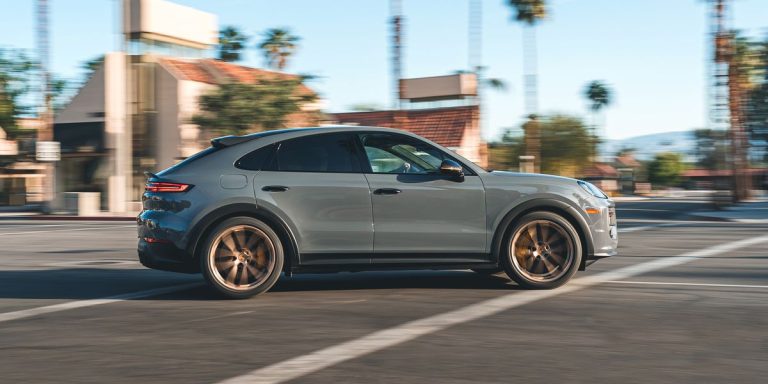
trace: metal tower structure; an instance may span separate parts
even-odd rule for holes
[[[400,108],[402,92],[400,80],[403,78],[403,71],[402,67],[403,59],[403,28],[404,18],[402,14],[402,4],[401,0],[390,0],[391,25],[392,31],[392,45],[391,49],[393,85],[393,92],[392,109],[396,110]]]
[[[479,77],[479,73],[482,69],[482,0],[469,0],[468,37],[468,71],[474,71]]]
[[[731,37],[727,28],[726,0],[713,0],[710,15],[710,35],[712,39],[712,61],[710,67],[710,83],[711,81],[709,116],[713,129],[728,130],[730,127],[729,90],[729,82],[728,69],[731,52]]]
[[[747,79],[742,79],[734,61],[734,41],[735,35],[730,27],[729,0],[711,0],[712,6],[710,18],[710,26],[713,45],[713,60],[711,72],[712,82],[710,93],[710,119],[714,129],[728,130],[731,147],[729,161],[733,175],[732,183],[733,197],[735,201],[740,201],[749,197],[751,179],[747,172],[748,163],[747,154],[749,144],[744,127],[743,109],[744,99],[744,83]]]

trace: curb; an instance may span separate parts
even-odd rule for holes
[[[768,224],[768,219],[760,219],[740,218],[730,217],[710,216],[691,213],[690,212],[689,216],[697,218],[708,221],[719,222],[726,222],[748,224]]]
[[[51,221],[129,221],[136,222],[136,217],[132,216],[128,217],[122,216],[78,216],[56,215],[32,215],[28,216],[24,215],[20,215],[16,216],[0,216],[0,220],[28,220]]]

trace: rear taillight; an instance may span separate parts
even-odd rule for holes
[[[143,239],[148,243],[158,244],[165,243],[170,243],[170,241],[168,240],[155,238],[149,237],[144,237]]]
[[[145,191],[150,192],[164,192],[169,193],[180,192],[184,192],[190,189],[192,185],[180,183],[164,182],[148,182],[145,187]]]

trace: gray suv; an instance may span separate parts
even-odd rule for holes
[[[586,182],[556,176],[487,171],[447,149],[415,135],[396,129],[365,127],[319,127],[269,131],[243,136],[229,136],[213,139],[211,147],[157,174],[149,173],[143,200],[143,210],[138,217],[139,257],[143,265],[157,269],[203,274],[212,287],[230,298],[243,298],[267,291],[284,272],[288,277],[295,273],[406,269],[471,269],[479,273],[504,273],[525,288],[555,288],[597,259],[615,254],[618,240],[614,204],[600,189]]]

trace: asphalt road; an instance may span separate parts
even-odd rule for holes
[[[130,222],[100,222],[0,221],[0,382],[113,383],[117,382],[210,383],[230,379],[325,383],[351,382],[414,383],[550,383],[564,381],[575,383],[764,383],[768,373],[768,226],[701,221],[691,214],[708,208],[705,202],[665,200],[619,204],[621,255],[596,263],[563,288],[553,291],[524,291],[502,278],[480,276],[470,271],[359,273],[304,275],[281,279],[272,291],[255,299],[236,301],[221,300],[204,286],[199,276],[146,270],[135,261],[135,230]]]

